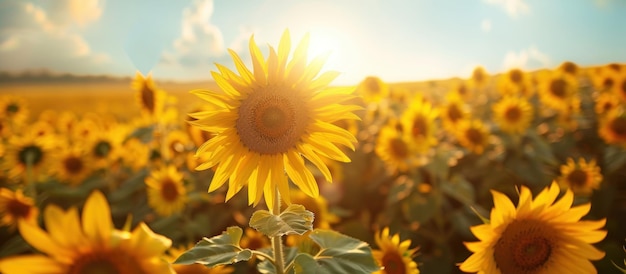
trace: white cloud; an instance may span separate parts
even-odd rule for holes
[[[196,0],[188,7],[184,9],[182,20],[181,36],[174,41],[174,48],[175,52],[171,54],[166,54],[167,58],[176,62],[184,66],[196,67],[205,64],[211,64],[211,58],[225,53],[225,49],[223,36],[220,29],[216,26],[210,23],[210,20],[214,10],[212,0]]]
[[[484,0],[486,3],[495,5],[499,6],[505,10],[510,16],[516,18],[514,17],[528,13],[530,9],[527,3],[525,3],[525,0]]]
[[[518,68],[528,69],[530,68],[549,67],[551,62],[550,58],[544,53],[540,51],[534,46],[529,47],[518,52],[512,51],[508,52],[504,58],[503,65],[505,69]]]
[[[91,0],[82,2],[78,0],[63,0],[51,2],[54,6],[45,8],[32,3],[13,0],[9,0],[7,6],[10,10],[4,11],[3,15],[8,15],[2,20],[2,28],[0,28],[0,57],[3,61],[0,65],[0,70],[19,70],[43,68],[79,73],[83,68],[109,61],[109,57],[103,53],[94,53],[87,42],[73,26],[83,26],[98,19],[101,13],[101,6],[97,0]],[[54,18],[66,16],[66,21],[60,21]]]
[[[483,19],[481,23],[481,28],[483,31],[484,32],[490,32],[492,28],[492,25],[491,20],[487,19]]]

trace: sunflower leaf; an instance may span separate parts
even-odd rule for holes
[[[229,228],[220,235],[209,238],[204,238],[200,241],[192,248],[179,256],[174,263],[177,264],[192,264],[197,263],[212,267],[219,265],[232,264],[241,261],[246,261],[253,257],[252,251],[248,249],[243,249],[238,245],[242,235],[242,229],[234,226]]]
[[[291,204],[279,215],[275,215],[266,210],[255,211],[250,220],[249,225],[258,231],[269,237],[281,236],[291,234],[297,234],[302,235],[306,232],[312,230],[312,225],[314,217],[313,213],[305,209],[303,205]]]
[[[380,270],[372,255],[372,250],[368,244],[359,240],[339,233],[331,230],[315,229],[308,235],[314,242],[320,246],[320,251],[314,256],[304,253],[298,254],[294,260],[293,271],[294,274],[333,273],[370,273]]]

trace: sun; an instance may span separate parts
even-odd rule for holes
[[[309,61],[310,63],[315,56],[323,56],[327,55],[327,61],[325,65],[328,69],[338,70],[337,66],[340,66],[340,58],[344,50],[344,40],[337,31],[327,27],[315,27],[309,30],[310,35],[309,54]]]

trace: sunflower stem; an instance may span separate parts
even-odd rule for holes
[[[276,274],[284,274],[284,260],[282,240],[282,236],[275,236],[271,238],[272,247],[274,256],[274,265],[276,269]],[[273,206],[270,212],[274,215],[280,215],[280,203],[281,205],[280,197],[280,193],[276,187],[275,190],[275,198]]]
[[[37,192],[34,178],[33,177],[33,166],[35,155],[32,154],[34,153],[28,153],[25,155],[26,165],[26,186],[28,193],[33,200],[33,201],[37,201]]]

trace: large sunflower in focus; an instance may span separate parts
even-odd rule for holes
[[[374,273],[375,274],[418,274],[420,273],[416,263],[413,259],[417,252],[417,248],[409,249],[412,240],[407,240],[400,242],[400,236],[396,234],[392,236],[389,233],[389,228],[385,228],[375,236],[375,241],[378,247],[379,248],[372,251],[372,252],[375,259],[382,268],[381,270]]]
[[[558,179],[560,187],[564,189],[571,189],[575,194],[582,195],[590,195],[594,189],[598,189],[603,178],[599,168],[596,164],[595,159],[588,162],[583,158],[580,158],[577,163],[571,158],[567,158],[567,164],[560,167],[561,175]]]
[[[28,243],[44,254],[25,255],[3,258],[0,262],[0,270],[4,273],[67,274],[99,273],[134,274],[174,274],[168,263],[161,257],[171,244],[171,240],[163,236],[153,233],[143,222],[131,232],[116,230],[113,225],[110,215],[110,208],[104,195],[99,192],[93,192],[85,203],[80,219],[76,206],[65,211],[56,205],[47,206],[44,212],[44,222],[47,231],[42,230],[38,225],[20,221],[18,226],[21,235]]]
[[[601,241],[606,235],[606,231],[598,230],[605,226],[606,219],[595,221],[580,219],[588,213],[591,207],[590,203],[572,207],[574,196],[570,190],[566,191],[564,196],[557,201],[560,191],[557,183],[553,183],[533,199],[531,192],[527,187],[522,187],[517,208],[503,193],[492,191],[494,206],[492,210],[489,223],[471,227],[473,233],[479,241],[465,243],[467,248],[474,253],[459,266],[462,271],[496,274],[522,273],[526,274],[553,273],[597,273],[590,260],[598,260],[604,257],[605,253],[590,245]]]
[[[510,96],[504,98],[493,106],[494,115],[494,119],[501,129],[507,133],[518,134],[524,133],[528,127],[529,127],[533,117],[533,111],[532,107],[525,98]]]
[[[304,157],[313,163],[324,175],[328,181],[332,181],[331,174],[321,158],[325,157],[344,162],[351,161],[336,144],[353,149],[357,139],[346,130],[332,124],[338,120],[359,118],[352,111],[361,107],[341,104],[353,97],[353,88],[326,88],[331,81],[338,76],[338,72],[328,72],[318,75],[326,58],[317,57],[307,65],[308,35],[304,37],[294,51],[292,58],[288,61],[291,45],[289,31],[284,31],[277,51],[270,46],[269,57],[265,60],[254,40],[250,40],[250,53],[252,57],[253,71],[249,70],[234,51],[230,51],[239,75],[221,65],[216,65],[219,71],[211,73],[222,92],[198,90],[192,92],[216,107],[216,110],[198,112],[191,114],[196,120],[189,123],[217,135],[198,148],[197,155],[205,154],[209,160],[196,168],[200,170],[218,166],[209,188],[209,192],[216,190],[228,181],[227,201],[244,186],[248,184],[248,201],[257,205],[264,195],[268,207],[273,208],[276,188],[288,203],[289,186],[285,172],[294,183],[308,195],[316,198],[320,193],[311,171],[305,167]]]

